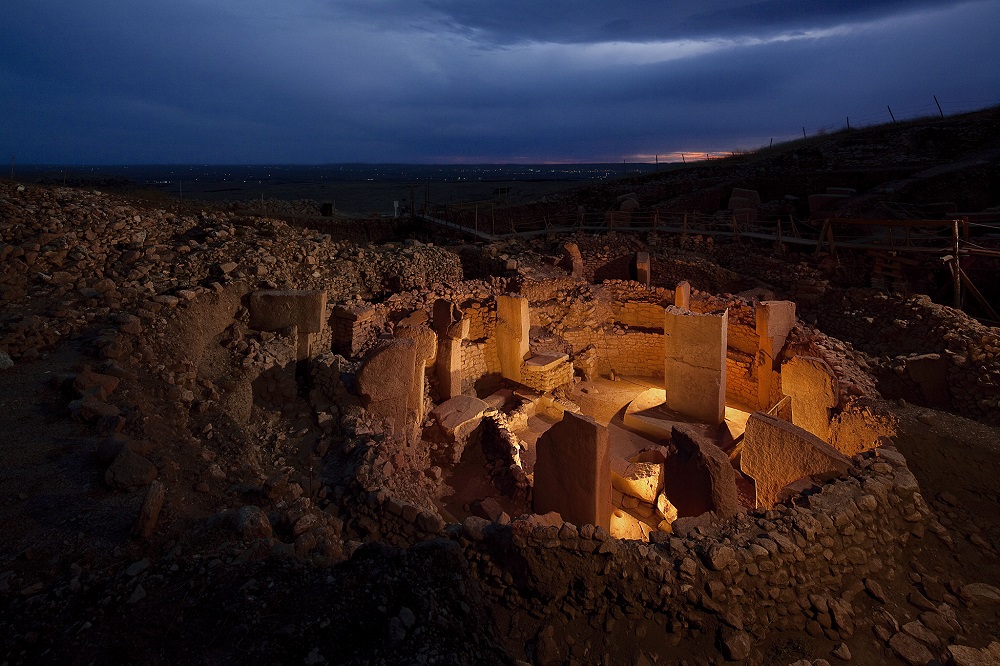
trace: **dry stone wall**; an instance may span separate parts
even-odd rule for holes
[[[595,626],[606,629],[605,614],[616,600],[629,609],[627,619],[645,619],[650,613],[674,635],[684,635],[692,626],[712,621],[755,636],[770,628],[802,629],[816,618],[810,600],[816,596],[846,605],[831,612],[833,630],[848,636],[853,629],[853,610],[838,596],[850,581],[899,566],[901,551],[910,539],[924,538],[930,519],[914,478],[899,455],[886,449],[884,458],[872,453],[858,460],[859,466],[849,478],[829,483],[800,506],[779,505],[775,510],[742,516],[716,530],[684,537],[663,535],[658,543],[623,542],[612,539],[606,532],[588,525],[536,526],[529,520],[517,520],[510,527],[468,521],[457,537],[488,593],[543,614],[557,609],[597,616]],[[511,572],[503,564],[516,561],[524,564]],[[618,631],[631,631],[628,621]]]

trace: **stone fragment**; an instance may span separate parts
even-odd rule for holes
[[[126,489],[131,487],[146,486],[156,479],[158,474],[155,465],[147,459],[125,448],[106,470],[104,480],[108,486]]]
[[[609,534],[616,539],[643,541],[647,541],[647,534],[650,529],[647,525],[645,532],[643,529],[644,525],[636,518],[627,512],[619,509],[613,509],[611,513]]]
[[[989,646],[979,649],[967,646],[955,645],[949,646],[947,650],[951,662],[956,666],[995,666],[1000,663],[1000,642],[993,641]]]
[[[678,517],[678,509],[669,500],[665,494],[661,493],[657,498],[655,506],[657,512],[663,519],[669,523],[673,523]]]
[[[742,471],[754,479],[756,488],[756,502],[758,508],[770,508],[775,503],[783,486],[803,477],[837,475],[846,471],[851,465],[850,460],[817,437],[801,428],[761,412],[754,412],[747,421],[741,457]]]
[[[153,480],[150,484],[136,523],[132,533],[144,539],[149,539],[153,534],[165,497],[165,487],[159,480]]]
[[[10,356],[4,351],[0,349],[0,371],[4,371],[13,368],[14,364]]]
[[[562,250],[562,258],[560,263],[569,273],[572,278],[581,278],[583,275],[584,265],[581,253],[577,244],[571,242],[563,243]]]
[[[898,632],[890,638],[889,645],[896,653],[900,657],[912,666],[926,666],[934,657],[927,647],[906,633]]]
[[[783,394],[791,397],[792,422],[828,443],[831,438],[830,425],[832,408],[838,404],[839,390],[835,373],[825,361],[817,357],[796,356],[781,366],[781,386]]]
[[[688,281],[681,281],[676,285],[675,290],[674,305],[679,308],[688,309],[690,308],[691,286]]]
[[[654,504],[663,488],[663,468],[662,464],[640,462],[630,463],[614,456],[611,466],[611,478],[613,487],[625,494],[647,503]]]
[[[234,517],[234,526],[237,534],[246,539],[271,538],[273,530],[267,515],[261,508],[253,505],[245,505],[236,510]]]
[[[984,583],[970,583],[961,587],[960,594],[963,599],[981,604],[996,604],[1000,603],[1000,589],[994,586]]]
[[[467,395],[459,395],[444,402],[433,409],[430,415],[450,440],[455,441],[464,439],[480,424],[484,412],[488,409],[488,405],[483,400]]]
[[[734,661],[744,661],[749,657],[752,644],[750,636],[746,633],[742,631],[734,631],[727,629],[722,629],[720,637],[720,641],[723,654],[727,660]]]
[[[651,276],[651,260],[648,252],[636,252],[636,281],[647,287],[650,286]]]
[[[722,424],[725,414],[727,329],[728,310],[719,315],[699,314],[669,305],[665,310],[664,336],[666,408],[711,425]]]
[[[663,491],[682,518],[699,516],[710,511],[724,519],[734,516],[738,512],[739,503],[736,482],[736,473],[726,454],[711,441],[685,426],[673,426],[671,442],[676,449],[676,453],[665,460],[663,467]]]
[[[609,529],[611,512],[610,454],[607,429],[586,416],[565,412],[561,421],[555,424],[539,438],[536,449],[537,457],[534,469],[533,505],[536,513],[558,512],[567,521],[579,525],[590,524]]]

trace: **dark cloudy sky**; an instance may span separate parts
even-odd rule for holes
[[[947,113],[1000,102],[1000,1],[938,0],[501,0],[171,0],[10,0],[0,16],[0,154],[15,154],[21,163],[231,163],[605,161],[754,147],[826,127],[888,121],[887,104],[901,117],[933,112],[935,93]]]

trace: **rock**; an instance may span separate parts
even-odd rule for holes
[[[4,351],[0,350],[0,371],[4,371],[13,368],[14,364],[10,356]]]
[[[849,661],[852,659],[852,655],[848,647],[845,643],[841,642],[832,650],[832,654],[836,657],[840,659],[845,661]]]
[[[963,599],[981,604],[995,604],[1000,603],[1000,589],[994,586],[984,583],[970,583],[962,587],[960,592]]]
[[[246,539],[271,538],[273,533],[272,527],[267,515],[261,508],[253,505],[245,505],[236,510],[234,517],[235,529],[240,536]]]
[[[127,604],[132,605],[137,603],[146,597],[146,592],[141,584],[135,586],[135,588],[127,601]]]
[[[136,576],[143,572],[151,565],[151,561],[147,558],[144,558],[133,563],[124,571],[125,575],[131,578]]]
[[[105,483],[111,487],[126,488],[148,485],[157,478],[158,473],[155,465],[147,459],[125,448],[115,459],[105,473]]]
[[[864,584],[865,588],[871,596],[883,604],[886,603],[886,597],[883,589],[879,583],[870,578],[864,578]]]
[[[623,494],[633,497],[649,504],[653,504],[657,501],[657,497],[663,489],[663,465],[659,464],[643,462],[630,463],[620,458],[613,457],[611,467],[611,478],[613,487]]]
[[[724,569],[736,561],[736,557],[734,549],[729,546],[717,544],[712,544],[702,554],[702,558],[705,563],[710,569],[718,571]]]
[[[165,486],[159,481],[153,480],[149,487],[137,521],[133,529],[133,534],[145,539],[149,539],[152,535],[156,525],[163,503],[165,496]]]
[[[982,649],[978,649],[967,646],[953,645],[948,647],[948,655],[955,666],[995,666],[1000,663],[1000,642],[993,641],[988,647]]]
[[[752,645],[751,638],[747,633],[740,631],[732,631],[724,629],[721,633],[720,641],[723,654],[727,660],[734,661],[743,661],[749,656]]]
[[[904,660],[912,666],[926,666],[934,657],[927,647],[912,637],[905,633],[899,632],[892,636],[889,641],[890,647]]]

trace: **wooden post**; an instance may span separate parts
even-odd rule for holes
[[[847,129],[849,130],[851,129],[850,125],[849,116],[847,116]]]
[[[959,259],[959,241],[958,220],[954,220],[952,227],[952,242],[953,264],[954,269],[953,274],[953,306],[957,309],[961,309],[961,271]]]
[[[806,130],[804,126],[802,129],[804,139],[807,138],[806,134]]]
[[[890,114],[893,124],[896,124],[896,120],[892,112],[890,107],[887,104],[887,108]]]
[[[832,220],[827,220],[827,231],[831,257],[836,261],[837,259],[837,254],[834,237]]]
[[[939,111],[940,116],[944,119],[944,115],[939,102],[935,94],[933,97]]]

